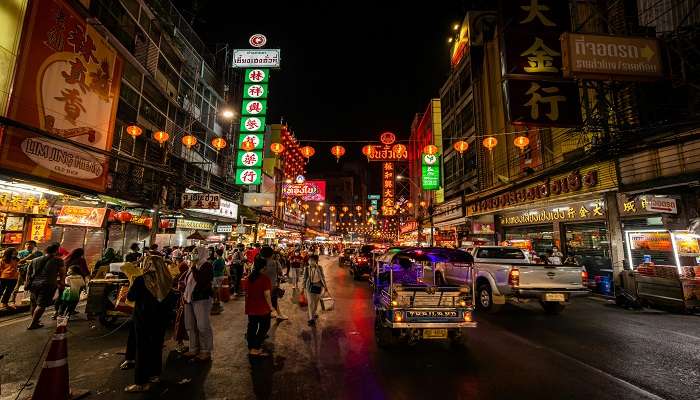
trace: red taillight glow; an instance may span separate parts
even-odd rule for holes
[[[517,267],[513,267],[510,271],[508,277],[508,284],[511,286],[518,286],[519,284],[519,270]]]
[[[583,286],[587,286],[588,282],[588,274],[586,270],[583,270],[581,273],[581,277]]]

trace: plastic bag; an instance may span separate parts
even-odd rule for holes
[[[323,311],[332,311],[334,307],[334,300],[331,296],[327,296],[320,299],[321,307]]]
[[[308,301],[304,293],[302,291],[299,296],[299,300],[298,302],[301,307],[308,306]]]

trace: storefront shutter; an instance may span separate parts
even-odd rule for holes
[[[119,253],[124,254],[124,251],[122,251],[122,230],[121,224],[111,224],[108,229],[109,233],[109,239],[107,245],[108,248],[112,248]],[[126,250],[128,253],[128,245]]]
[[[91,271],[95,264],[102,256],[104,249],[105,234],[105,230],[101,228],[89,228],[86,235],[85,256],[88,266]]]
[[[71,252],[76,249],[84,247],[84,242],[87,228],[83,227],[65,226],[61,246],[69,252]]]

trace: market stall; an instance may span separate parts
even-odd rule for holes
[[[633,267],[626,276],[624,284],[626,290],[632,293],[644,303],[677,307],[687,310],[700,308],[700,254],[699,235],[685,231],[653,230],[630,230],[625,232],[627,256],[629,265]]]

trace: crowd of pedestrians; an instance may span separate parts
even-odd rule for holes
[[[126,299],[133,304],[133,312],[127,326],[129,331],[124,361],[120,369],[134,369],[134,384],[125,387],[126,392],[143,392],[159,381],[166,332],[171,330],[176,352],[193,362],[210,362],[213,350],[214,335],[210,317],[222,313],[224,301],[231,297],[244,299],[244,308],[248,321],[245,336],[251,358],[269,356],[263,345],[273,318],[281,322],[289,319],[280,309],[280,300],[286,297],[296,304],[308,307],[308,325],[314,326],[318,318],[318,306],[323,296],[329,296],[324,273],[319,263],[319,254],[332,252],[319,247],[296,245],[284,249],[256,244],[240,244],[228,248],[222,244],[207,247],[202,245],[159,248],[156,243],[148,247],[133,243],[124,257],[109,247],[94,265],[89,266],[82,247],[68,252],[56,242],[40,250],[35,242],[29,240],[20,251],[11,247],[4,250],[0,258],[0,308],[13,309],[18,289],[22,286],[30,299],[31,321],[27,329],[31,330],[43,327],[42,316],[48,307],[54,306],[53,318],[63,317],[68,318],[78,313],[76,309],[83,291],[87,290],[91,279],[130,278]],[[138,272],[134,277],[114,272],[110,265],[124,262],[133,264]]]

